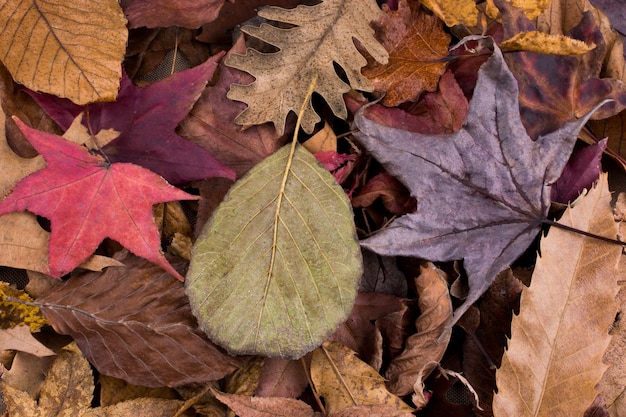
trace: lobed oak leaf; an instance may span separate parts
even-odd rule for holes
[[[125,15],[129,22],[129,28],[147,27],[149,28],[179,26],[186,28],[197,28],[216,19],[224,2],[224,0],[137,0],[122,0],[121,3]]]
[[[468,297],[454,314],[453,323],[484,293],[499,272],[507,267],[530,245],[537,233],[550,205],[550,185],[558,179],[572,150],[578,132],[590,116],[566,124],[560,129],[533,141],[525,134],[519,113],[517,83],[504,62],[502,54],[496,46],[492,56],[481,68],[467,119],[461,131],[446,135],[420,134],[387,127],[368,119],[368,108],[362,109],[355,117],[358,139],[386,169],[406,186],[417,200],[417,211],[399,218],[387,228],[362,242],[363,247],[384,255],[415,256],[434,261],[463,260],[469,283]]]
[[[419,2],[414,0],[399,0],[397,10],[390,10],[386,4],[383,9],[387,15],[378,21],[376,25],[382,28],[381,42],[389,53],[388,64],[375,63],[363,69],[363,74],[371,80],[376,90],[386,92],[381,102],[387,106],[394,107],[406,101],[414,100],[424,91],[434,91],[437,87],[440,76],[446,71],[446,63],[441,60],[448,55],[448,47],[451,36],[444,32],[442,22],[436,16],[430,15],[421,8]]]
[[[237,368],[241,361],[225,354],[203,335],[197,328],[197,323],[193,317],[181,283],[170,278],[157,267],[144,260],[123,252],[115,257],[125,263],[125,267],[107,269],[104,273],[88,273],[76,279],[69,279],[56,286],[37,300],[40,308],[58,333],[71,335],[87,358],[101,373],[123,379],[133,384],[150,387],[175,386],[196,382],[203,382],[220,379]]]
[[[162,202],[197,198],[168,184],[163,178],[139,166],[123,163],[111,164],[99,155],[92,155],[84,148],[55,135],[35,130],[14,119],[27,138],[48,163],[47,167],[30,175],[16,186],[11,194],[0,202],[0,216],[15,211],[27,211],[48,218],[51,222],[51,232],[49,250],[49,266],[51,276],[59,277],[69,272],[86,260],[106,237],[112,238],[135,253],[155,263],[182,281],[182,276],[168,263],[160,249],[160,238],[152,213],[152,205]]]
[[[514,317],[511,326],[511,337],[496,376],[498,393],[494,395],[493,410],[495,416],[569,416],[582,415],[598,393],[595,388],[607,367],[603,362],[603,356],[611,339],[608,329],[614,321],[618,306],[615,298],[619,289],[617,272],[622,250],[620,246],[553,227],[540,242],[541,254],[536,263],[530,287],[522,292],[519,315]],[[567,209],[558,223],[586,232],[611,238],[617,234],[617,228],[610,206],[611,194],[608,188],[608,177],[605,173],[594,188],[576,205]]]
[[[303,103],[313,75],[317,74],[316,92],[324,98],[335,115],[345,120],[348,114],[342,95],[351,89],[373,91],[372,83],[360,72],[367,62],[356,47],[355,40],[377,61],[387,63],[388,54],[384,47],[377,42],[369,23],[377,19],[382,13],[374,0],[351,1],[347,0],[325,0],[313,6],[300,5],[293,9],[270,7],[260,10],[257,15],[269,20],[295,25],[292,29],[284,29],[265,23],[259,27],[243,26],[243,32],[278,48],[278,52],[267,54],[249,48],[246,55],[232,55],[225,61],[226,65],[248,72],[256,79],[253,83],[247,85],[233,84],[227,98],[248,103],[248,108],[236,117],[235,122],[245,126],[272,122],[280,136],[284,131],[285,120],[291,111],[297,111]],[[309,134],[320,119],[309,103],[302,117],[302,129]],[[349,85],[338,76],[335,69],[335,64],[343,69]]]
[[[142,88],[134,85],[124,73],[116,102],[91,104],[87,109],[55,96],[31,93],[32,97],[42,106],[45,111],[62,129],[67,130],[77,115],[85,110],[84,123],[94,135],[104,129],[113,129],[121,133],[119,137],[105,146],[102,150],[111,162],[128,162],[140,165],[160,175],[173,184],[179,184],[216,176],[228,178],[234,180],[235,176],[234,172],[220,163],[211,153],[196,144],[184,139],[175,132],[178,123],[185,117],[211,77],[222,54],[217,54],[202,65],[176,73],[171,76]]]
[[[49,349],[36,339],[34,338],[28,325],[20,325],[9,329],[0,329],[0,351],[7,350],[15,350],[28,353],[39,357],[55,355],[55,352]]]

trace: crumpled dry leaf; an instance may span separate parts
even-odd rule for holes
[[[415,256],[434,261],[464,259],[464,267],[468,275],[469,295],[454,314],[453,323],[485,292],[497,274],[517,258],[533,241],[550,206],[550,184],[558,179],[569,157],[578,132],[590,115],[574,122],[533,142],[525,132],[519,114],[517,82],[505,64],[500,50],[496,47],[491,58],[481,67],[475,93],[471,102],[468,118],[462,130],[449,135],[427,135],[385,127],[369,120],[367,107],[356,115],[357,138],[389,172],[406,185],[418,202],[418,211],[396,219],[390,226],[362,242],[362,246],[384,255]]]
[[[498,392],[494,397],[493,410],[497,417],[534,415],[567,416],[582,415],[597,395],[595,388],[607,366],[601,361],[611,339],[608,330],[614,320],[618,305],[615,300],[619,287],[616,273],[622,250],[620,246],[553,227],[540,243],[541,256],[537,260],[530,287],[523,291],[520,303],[520,315],[513,317],[509,346],[502,359],[502,364],[495,375]],[[576,229],[611,238],[618,232],[611,212],[607,175],[603,174],[597,185],[575,206],[566,210],[559,223]]]
[[[326,411],[330,413],[354,406],[365,405],[387,405],[395,408],[397,412],[410,413],[413,409],[386,389],[384,384],[385,380],[373,369],[355,356],[355,352],[338,342],[325,342],[322,346],[315,350],[312,355],[310,372],[313,383],[320,396],[324,398]]]
[[[366,60],[355,46],[355,39],[377,62],[387,63],[388,53],[374,38],[374,30],[368,25],[382,13],[374,0],[349,1],[343,0],[325,0],[314,6],[301,5],[293,9],[271,7],[260,10],[257,15],[269,20],[297,25],[287,30],[263,23],[260,27],[243,26],[243,32],[279,48],[278,52],[268,54],[249,49],[246,55],[232,55],[225,61],[226,65],[248,72],[255,77],[255,82],[247,85],[232,84],[227,98],[248,103],[248,108],[236,117],[235,122],[245,126],[272,122],[280,136],[284,131],[285,121],[289,112],[298,110],[304,101],[312,76],[317,73],[316,91],[324,98],[335,115],[343,119],[348,116],[342,95],[352,89],[372,92],[372,83],[361,74],[361,68],[366,65]],[[309,134],[320,119],[309,103],[302,118],[302,129]],[[334,68],[335,64],[340,66],[345,72],[349,85],[338,76]],[[272,69],[281,67],[280,73]]]
[[[19,0],[6,3],[0,12],[0,56],[15,80],[33,90],[45,92],[69,99],[78,104],[100,101],[113,101],[117,94],[121,72],[121,67],[128,35],[125,18],[117,0],[98,0],[90,1],[74,0],[58,3],[45,2],[34,4],[32,0]]]
[[[381,28],[382,34],[379,38],[389,53],[388,64],[375,63],[363,69],[363,74],[371,80],[376,90],[386,93],[381,102],[387,106],[394,107],[404,102],[414,100],[424,91],[434,91],[437,87],[439,79],[446,69],[446,63],[441,60],[448,55],[448,46],[450,42],[450,35],[443,31],[442,22],[436,17],[425,12],[420,6],[420,2],[413,0],[399,0],[397,10],[390,10],[387,5],[382,6],[386,16],[375,23]]]
[[[400,355],[392,359],[384,375],[388,381],[386,385],[391,393],[401,396],[407,395],[413,392],[414,385],[419,377],[423,383],[442,358],[447,348],[451,333],[450,324],[452,319],[453,309],[445,273],[431,263],[427,263],[426,267],[421,267],[421,274],[415,278],[415,284],[418,295],[420,314],[415,321],[416,333],[407,338],[404,350]]]
[[[125,263],[126,267],[112,268],[103,273],[91,273],[65,281],[37,300],[43,313],[59,333],[71,335],[94,366],[103,374],[114,376],[135,384],[151,387],[160,386],[174,386],[194,382],[203,382],[220,379],[240,365],[241,360],[225,354],[205,337],[197,328],[181,283],[173,279],[155,265],[125,252],[115,257]]]

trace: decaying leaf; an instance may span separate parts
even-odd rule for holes
[[[0,11],[0,57],[16,81],[35,91],[42,91],[69,99],[78,104],[86,104],[90,102],[114,100],[117,94],[128,33],[125,18],[117,0],[99,0],[89,1],[75,0],[60,2],[41,2],[30,0],[17,0],[4,3]]]
[[[392,360],[385,373],[385,377],[388,381],[387,386],[391,393],[402,396],[412,393],[419,375],[422,383],[441,360],[449,342],[451,333],[449,326],[452,319],[453,309],[445,274],[431,263],[425,267],[421,267],[421,273],[415,280],[419,300],[420,316],[415,320],[416,333],[407,338],[403,352]]]
[[[520,314],[513,318],[509,345],[496,376],[498,392],[494,397],[493,409],[495,416],[581,416],[597,395],[595,388],[607,366],[601,360],[610,340],[608,330],[613,322],[618,306],[615,299],[619,286],[615,275],[621,252],[620,246],[553,227],[540,243],[541,256],[537,260],[530,287],[523,291],[520,303]],[[607,175],[603,175],[596,186],[574,208],[568,208],[559,222],[564,225],[602,236],[613,238],[617,232],[610,205]]]
[[[389,59],[387,64],[376,63],[363,69],[363,74],[371,80],[376,90],[386,92],[381,103],[388,106],[396,106],[406,101],[414,100],[424,91],[435,91],[440,77],[445,71],[447,64],[440,59],[447,56],[450,36],[444,32],[442,22],[436,17],[425,12],[417,0],[399,0],[397,10],[391,10],[385,5],[386,16],[376,23],[382,28],[381,41],[389,53]]]
[[[454,323],[489,286],[497,274],[518,257],[533,241],[550,206],[550,184],[558,179],[569,157],[578,132],[590,115],[574,122],[533,142],[525,132],[519,116],[517,83],[503,61],[502,52],[496,47],[492,56],[481,68],[467,119],[461,130],[449,135],[426,135],[383,126],[368,120],[366,107],[355,116],[355,123],[360,132],[356,134],[360,142],[384,165],[388,172],[400,179],[417,199],[418,211],[398,218],[389,227],[361,243],[367,248],[383,255],[417,256],[434,261],[464,259],[463,265],[468,275],[469,291],[467,298],[454,314]]]
[[[285,146],[256,166],[234,185],[204,228],[193,249],[190,267],[186,279],[186,292],[201,328],[216,342],[231,352],[241,354],[260,354],[272,357],[299,358],[325,340],[348,315],[354,302],[357,284],[362,272],[361,254],[358,246],[352,212],[348,199],[330,174],[318,165],[314,157],[299,145],[291,158],[289,146]]]
[[[595,48],[595,45],[586,43],[582,41],[561,35],[551,35],[537,31],[528,31],[526,32],[521,32],[502,42],[499,45],[502,50],[507,52],[516,51],[522,51],[546,54],[568,56],[574,56],[584,54]]]
[[[385,380],[372,368],[356,357],[354,351],[337,342],[326,342],[314,351],[311,360],[311,378],[319,395],[324,398],[326,410],[330,413],[354,406],[371,405],[386,405],[395,408],[397,413],[411,413],[413,409],[385,388]]]
[[[198,329],[184,294],[183,285],[152,264],[126,253],[115,257],[125,263],[126,267],[112,268],[103,273],[91,273],[65,281],[37,300],[42,310],[57,332],[71,335],[89,360],[102,373],[123,379],[134,384],[151,387],[162,386],[173,386],[219,379],[236,368],[241,360],[226,355],[208,340]]]
[[[293,417],[314,417],[315,413],[309,405],[302,401],[290,398],[266,397],[254,397],[242,395],[230,394],[215,392],[216,398],[227,405],[241,417],[267,417],[281,415]]]
[[[368,25],[382,14],[374,0],[326,0],[314,6],[300,5],[293,9],[271,7],[260,10],[258,15],[269,20],[291,24],[297,26],[287,30],[265,23],[259,27],[243,26],[242,31],[278,48],[279,52],[267,54],[249,48],[246,55],[232,55],[225,61],[226,65],[248,72],[255,78],[254,83],[246,85],[232,85],[227,98],[247,103],[249,107],[235,118],[236,123],[246,126],[272,122],[281,136],[288,113],[299,109],[304,100],[312,75],[317,74],[318,79],[315,91],[323,97],[336,116],[345,119],[347,112],[342,95],[352,89],[366,91],[373,91],[372,83],[360,73],[367,62],[355,45],[355,40],[378,62],[387,63],[388,53],[374,38],[374,30]],[[311,133],[315,125],[320,119],[310,104],[305,111],[301,125],[305,132]],[[333,64],[339,65],[345,72],[349,86],[337,74]]]
[[[20,302],[19,300],[28,303],[33,301],[31,297],[23,291],[12,287],[6,282],[0,281],[0,328],[4,329],[8,329],[16,326],[25,325],[33,332],[40,330],[47,322],[38,307]],[[7,299],[8,296],[12,300]]]
[[[28,353],[39,357],[55,355],[55,352],[49,349],[36,339],[34,338],[28,325],[21,325],[8,329],[0,329],[0,351],[7,350],[14,350]]]
[[[59,277],[69,272],[86,260],[106,237],[112,238],[139,255],[157,264],[182,281],[180,274],[174,270],[164,257],[160,247],[160,238],[152,214],[152,205],[160,202],[197,198],[170,185],[161,177],[139,166],[124,163],[110,164],[100,155],[92,155],[84,148],[57,136],[26,127],[19,119],[14,119],[23,133],[48,163],[47,167],[30,175],[18,184],[10,195],[0,202],[0,215],[25,210],[49,218],[52,224],[49,248],[49,266],[51,276]]]

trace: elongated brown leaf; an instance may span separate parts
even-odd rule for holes
[[[311,378],[317,391],[324,399],[327,411],[332,412],[355,406],[370,405],[387,405],[395,408],[399,412],[410,413],[413,409],[385,388],[385,380],[375,370],[355,356],[355,352],[337,342],[325,342],[322,346],[314,351],[311,361]]]
[[[125,18],[117,0],[58,0],[52,1],[16,0],[3,3],[0,14],[0,57],[16,81],[35,91],[45,92],[69,99],[78,104],[85,104],[96,101],[112,101],[116,97],[121,76],[121,64],[124,54],[128,35]]]
[[[225,61],[227,65],[250,73],[255,79],[254,83],[246,85],[232,85],[228,95],[230,99],[245,102],[249,107],[234,120],[240,125],[252,125],[272,122],[279,134],[283,134],[286,117],[290,111],[297,111],[303,103],[311,77],[315,73],[319,76],[315,91],[324,97],[335,116],[346,119],[347,112],[342,95],[352,89],[367,91],[373,91],[372,83],[361,74],[361,68],[366,65],[366,60],[355,46],[355,40],[378,62],[387,63],[388,53],[374,38],[374,30],[368,25],[382,14],[374,0],[325,0],[314,6],[301,5],[293,9],[270,7],[259,11],[258,15],[269,20],[291,24],[297,26],[287,30],[263,23],[260,27],[244,26],[241,31],[279,48],[279,52],[268,54],[249,49],[246,55],[232,55]],[[309,134],[320,119],[310,104],[303,115],[302,127]],[[346,84],[337,74],[334,67],[335,63],[343,69],[350,85]]]
[[[294,417],[313,417],[315,414],[312,408],[304,402],[291,398],[269,397],[252,397],[243,395],[229,394],[216,392],[215,395],[217,399],[227,405],[241,417],[271,417],[280,415]]]
[[[523,291],[520,303],[520,314],[513,318],[509,345],[496,376],[498,392],[494,397],[493,410],[496,417],[548,416],[552,417],[581,416],[597,395],[595,388],[607,366],[601,360],[610,340],[608,330],[613,322],[618,307],[615,298],[619,288],[615,274],[621,253],[620,246],[558,229],[552,228],[540,244],[541,255],[536,264],[530,287]],[[612,215],[606,175],[603,175],[594,189],[573,208],[568,208],[559,223],[578,229],[612,238],[617,234],[617,228]]]
[[[447,281],[443,272],[430,263],[425,267],[421,267],[421,274],[415,279],[419,300],[419,306],[421,313],[414,323],[418,332],[407,339],[404,350],[400,355],[393,359],[386,371],[385,376],[388,380],[387,386],[392,393],[402,396],[413,392],[414,386],[420,375],[423,382],[443,356],[449,342],[451,333],[449,327],[452,320],[452,303],[448,289]]]
[[[194,382],[203,382],[219,379],[236,368],[241,360],[227,356],[207,339],[198,329],[183,291],[183,284],[173,279],[158,267],[126,252],[116,258],[124,262],[126,267],[110,268],[104,274],[92,273],[65,281],[38,299],[41,309],[58,332],[71,335],[89,360],[101,373],[123,379],[133,384],[151,387],[158,386],[174,386]]]

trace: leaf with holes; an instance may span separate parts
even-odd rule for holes
[[[330,173],[319,166],[313,155],[298,145],[292,155],[288,145],[256,166],[235,184],[204,228],[193,249],[190,267],[186,280],[186,290],[194,313],[201,327],[211,339],[235,354],[259,354],[272,357],[298,358],[322,343],[347,317],[353,306],[362,269],[362,261],[349,201]]]

